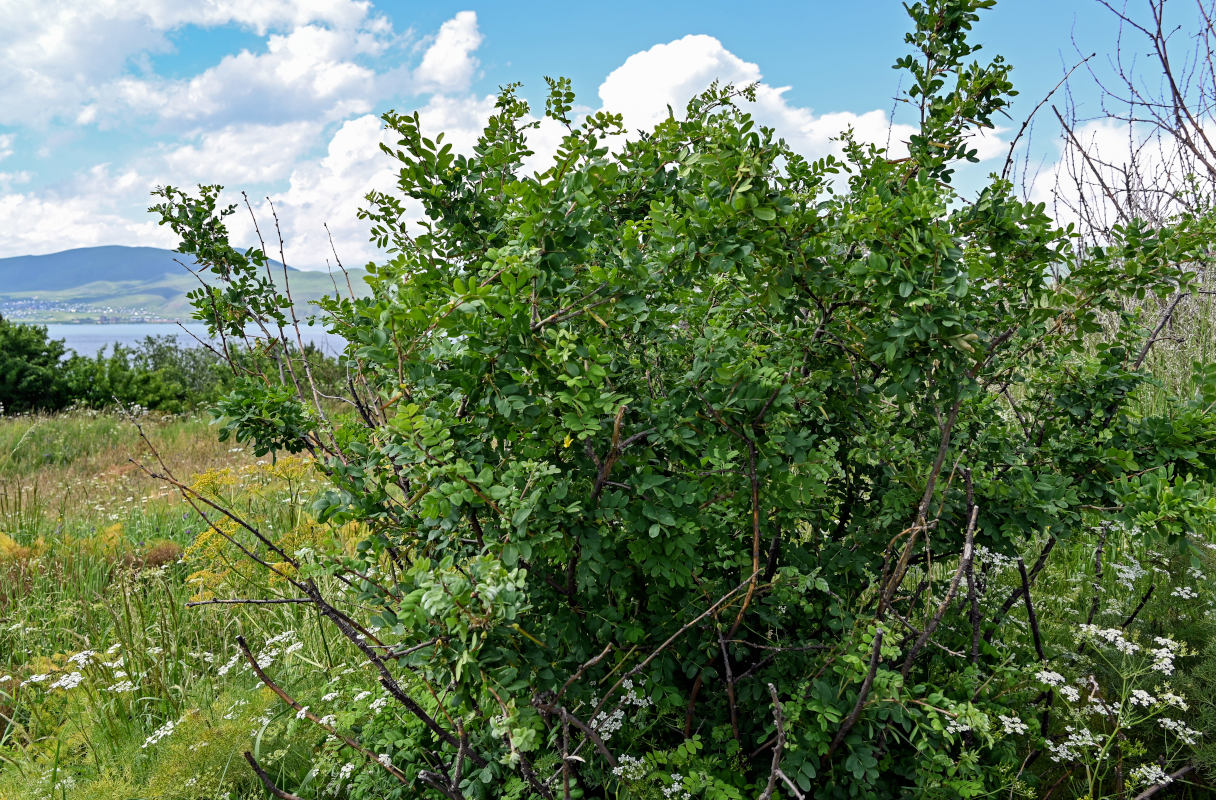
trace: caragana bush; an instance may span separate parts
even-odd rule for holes
[[[334,296],[322,304],[331,330],[347,339],[348,392],[341,410],[315,390],[307,363],[285,359],[277,369],[244,368],[238,387],[220,406],[224,432],[262,452],[308,452],[331,486],[312,506],[319,523],[366,529],[353,555],[288,549],[223,504],[194,497],[215,532],[360,649],[384,691],[366,714],[323,715],[316,698],[281,696],[318,730],[318,785],[355,797],[541,798],[968,797],[997,792],[1038,796],[1102,763],[1091,794],[1118,797],[1188,763],[1188,748],[1124,748],[1100,712],[1090,732],[1107,750],[1064,738],[1078,710],[1057,701],[1056,658],[1151,676],[1151,658],[1122,664],[1114,637],[1151,649],[1155,630],[1125,634],[1079,594],[1084,637],[1043,641],[1033,607],[1041,565],[1018,560],[1026,551],[1089,540],[1112,525],[1175,549],[1210,531],[1216,447],[1216,376],[1151,417],[1137,406],[1145,356],[1161,333],[1158,321],[1121,312],[1120,298],[1185,294],[1212,228],[1209,219],[1181,218],[1168,228],[1121,225],[1105,248],[1074,249],[1071,235],[995,177],[971,199],[951,188],[954,167],[975,158],[969,137],[1003,112],[1012,90],[1004,61],[977,62],[966,34],[991,0],[927,0],[910,5],[909,100],[922,121],[902,158],[842,136],[843,157],[806,161],[735,104],[750,90],[715,86],[647,133],[622,144],[619,116],[600,111],[575,122],[569,82],[552,80],[545,113],[568,129],[551,168],[526,176],[528,106],[507,86],[470,156],[421,131],[417,115],[385,114],[400,169],[396,191],[369,195],[365,216],[388,260],[370,267],[370,297]],[[223,286],[196,298],[197,315],[226,337],[240,337],[254,319],[273,337],[291,338],[290,305],[263,274],[265,252],[230,245],[217,186],[190,193],[165,186],[154,209]],[[1186,726],[1186,712],[1156,691],[1152,711]],[[1004,585],[989,570],[999,556],[1015,567]],[[420,229],[405,224],[413,206],[425,213]],[[1129,725],[1150,717],[1128,707]]]

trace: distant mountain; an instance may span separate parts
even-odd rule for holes
[[[102,322],[185,320],[193,313],[185,294],[200,284],[181,264],[198,267],[192,259],[169,250],[147,247],[102,246],[69,250],[50,254],[0,258],[0,315],[20,322]],[[302,311],[307,311],[307,303],[333,291],[335,279],[327,272],[303,271],[288,267],[291,291]],[[351,270],[351,279],[357,292],[364,286],[362,270]],[[282,282],[282,264],[273,261],[272,272],[277,284]],[[338,284],[345,290],[345,280],[337,275]]]

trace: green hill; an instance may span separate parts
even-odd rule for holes
[[[88,322],[177,321],[189,319],[191,311],[186,294],[200,282],[186,267],[195,269],[198,265],[184,255],[167,250],[147,247],[104,246],[69,250],[51,254],[0,258],[0,315],[23,322]],[[335,284],[345,291],[345,278],[322,271],[306,271],[287,267],[291,291],[302,313],[311,301],[335,291]],[[351,282],[357,292],[364,286],[362,270],[351,270]],[[277,283],[282,284],[283,268],[279,262],[273,262],[272,273]]]

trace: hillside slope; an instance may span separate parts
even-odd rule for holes
[[[0,315],[24,322],[83,322],[176,321],[188,319],[192,313],[185,294],[200,284],[184,265],[197,266],[183,255],[168,250],[146,247],[102,246],[69,250],[45,255],[20,256],[0,259]],[[304,312],[310,301],[335,291],[335,278],[328,273],[287,268],[293,297]],[[362,270],[351,270],[351,281],[357,292],[364,286]],[[277,283],[282,284],[283,265],[273,261],[272,273]],[[336,283],[345,291],[345,280],[339,275]]]

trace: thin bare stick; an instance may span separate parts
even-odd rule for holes
[[[777,691],[773,684],[769,682],[768,687],[773,706],[773,712],[776,730],[776,740],[773,751],[770,773],[766,787],[758,800],[771,800],[780,771],[780,763],[783,756],[785,741],[785,731],[782,710]],[[801,796],[799,792],[796,796]]]
[[[407,776],[390,763],[385,763],[374,753],[359,743],[339,732],[332,726],[324,722],[307,708],[298,703],[271,679],[267,676],[252,653],[243,637],[238,635],[236,641],[249,664],[259,679],[286,703],[297,711],[297,715],[306,718],[369,759],[379,764],[402,783],[408,783]]]
[[[257,776],[261,781],[266,789],[273,795],[281,800],[304,800],[296,795],[285,791],[279,788],[265,771],[258,763],[249,751],[245,751],[243,755]]]
[[[215,599],[187,602],[186,607],[194,607],[212,605],[258,605],[289,604],[312,603],[311,598],[302,598],[249,599],[238,598],[234,599]]]
[[[880,661],[881,647],[884,631],[880,628],[874,638],[868,669],[859,691],[854,707],[842,723],[831,743],[827,752],[821,761],[825,763],[829,761],[859,719],[873,684]]]
[[[974,534],[978,513],[978,506],[972,505],[970,517],[967,528],[963,552],[958,567],[953,576],[951,583],[934,616],[926,626],[909,651],[901,670],[902,677],[906,679],[914,660],[939,625],[956,592],[962,576],[968,570],[973,557]]]

